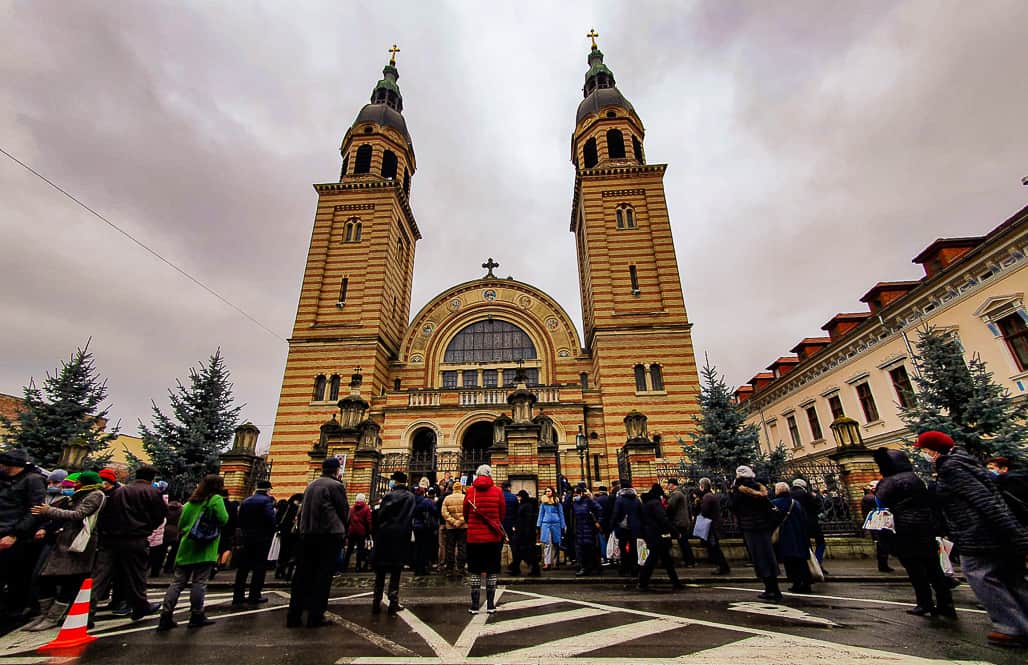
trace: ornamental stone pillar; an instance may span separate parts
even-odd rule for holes
[[[225,488],[229,493],[230,500],[242,500],[250,493],[251,479],[258,457],[256,453],[257,440],[260,433],[259,429],[249,421],[236,428],[232,448],[219,456],[220,464],[220,474],[224,479]]]
[[[654,483],[658,481],[655,465],[656,455],[655,444],[648,438],[647,421],[647,416],[633,409],[624,419],[627,437],[623,449],[631,469],[633,487],[647,490]]]

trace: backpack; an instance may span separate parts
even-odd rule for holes
[[[207,544],[219,540],[221,528],[214,513],[209,504],[210,498],[204,505],[200,515],[188,532],[188,538],[202,544]]]

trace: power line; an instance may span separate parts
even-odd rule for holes
[[[46,183],[72,201],[152,255],[224,303],[271,335],[285,343],[285,339],[238,306],[174,263],[135,237],[83,202],[29,165],[19,159],[2,147],[0,147],[0,151],[7,157]]]

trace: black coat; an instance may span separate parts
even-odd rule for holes
[[[243,500],[238,509],[237,521],[244,543],[251,543],[270,542],[273,538],[276,524],[275,519],[274,500],[264,492],[259,492]]]
[[[1008,506],[1022,525],[1028,526],[1028,472],[1021,470],[1015,470],[1001,475],[996,478],[999,487]]]
[[[1004,500],[993,478],[979,461],[959,448],[953,448],[949,454],[942,455],[935,461],[938,479],[934,489],[940,502],[951,538],[959,547],[961,552],[974,555],[1004,552],[1022,554],[1028,554],[1028,530],[1018,522]]]
[[[618,496],[614,503],[614,507],[611,519],[611,529],[626,528],[631,532],[631,536],[635,538],[643,537],[643,528],[641,510],[642,506],[634,488],[625,488],[619,491]]]
[[[149,481],[138,480],[118,488],[110,495],[99,517],[97,527],[102,537],[127,539],[148,537],[166,519],[167,507],[160,491],[152,486]]]
[[[765,487],[753,479],[738,478],[731,495],[731,509],[737,520],[740,528],[745,531],[771,531],[778,525],[783,517],[772,504]]]
[[[895,535],[892,539],[892,552],[898,556],[916,556],[935,551],[936,547],[932,508],[932,498],[926,485],[913,471],[913,467],[905,452],[880,448],[874,451],[873,456],[883,477],[877,486],[875,495],[883,508],[888,508],[894,516]]]
[[[805,522],[808,534],[811,535],[819,528],[819,520],[818,516],[822,508],[822,502],[819,497],[802,488],[793,486],[790,490],[790,497],[798,502],[803,509],[805,517]]]
[[[513,544],[519,547],[534,547],[537,541],[536,536],[536,523],[538,516],[538,502],[532,498],[520,501],[515,516],[513,527]]]
[[[411,559],[411,543],[413,515],[416,501],[414,496],[405,485],[397,485],[382,498],[379,508],[373,514],[374,554],[374,565],[382,567],[401,567]]]
[[[678,537],[678,531],[669,518],[659,495],[648,493],[644,495],[644,502],[641,510],[643,537],[650,549],[669,548],[671,543],[670,537]]]
[[[32,469],[27,468],[19,474],[13,477],[5,475],[0,476],[0,537],[12,535],[22,538],[30,538],[42,523],[44,518],[31,515],[31,507],[45,503],[47,479]]]
[[[612,506],[609,494],[605,493],[597,493],[593,499],[597,506],[599,511],[599,519],[601,528],[605,533],[609,533],[610,527],[611,508]]]

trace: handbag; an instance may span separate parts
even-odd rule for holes
[[[611,534],[607,540],[606,555],[607,560],[616,560],[619,558],[618,541],[617,537],[615,535]]]
[[[863,529],[870,531],[890,531],[895,533],[894,521],[894,517],[890,510],[882,507],[877,497],[875,497],[876,508],[872,510],[867,514],[863,527]]]
[[[487,526],[493,533],[499,537],[503,543],[508,543],[509,539],[508,535],[502,525],[490,517],[484,515],[478,511],[477,506],[471,499],[469,495],[467,499],[473,510],[473,514],[478,516]]]
[[[637,561],[640,566],[644,565],[649,556],[650,552],[645,540],[641,538],[636,538],[637,552]]]
[[[280,534],[276,531],[272,539],[267,558],[268,561],[277,561],[280,555],[281,547],[281,541]]]
[[[200,515],[193,524],[188,533],[187,537],[202,544],[212,543],[219,539],[221,527],[209,505],[210,498],[204,506]]]
[[[698,514],[696,518],[692,534],[692,536],[700,539],[706,542],[709,538],[713,520]]]
[[[813,582],[823,582],[825,578],[824,574],[819,561],[817,559],[813,549],[810,549],[807,564]]]
[[[773,531],[771,535],[771,543],[776,544],[779,542],[780,538],[781,527],[789,518],[796,503],[795,499],[792,499],[789,508],[781,522]]]
[[[86,551],[93,534],[98,517],[105,504],[106,496],[101,493],[102,496],[100,506],[94,513],[85,517],[81,528],[68,548],[68,552],[78,553],[82,553]]]

